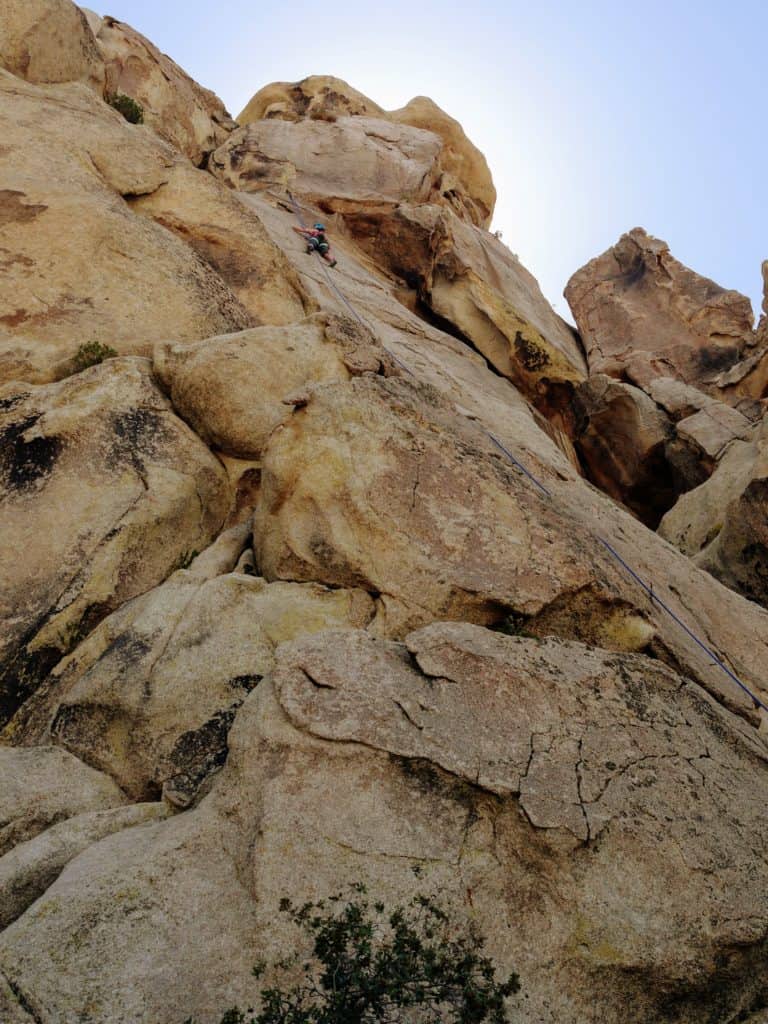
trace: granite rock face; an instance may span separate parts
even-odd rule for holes
[[[202,88],[172,60],[132,27],[111,17],[103,17],[99,22],[95,37],[105,68],[105,89],[107,95],[124,94],[140,104],[144,114],[144,122],[181,151],[197,166],[202,164],[210,152],[223,142],[236,125],[218,97],[209,90]]]
[[[146,127],[131,125],[83,84],[35,86],[0,70],[0,126],[4,141],[0,154],[0,262],[0,381],[19,378],[44,384],[72,372],[72,360],[83,343],[96,342],[125,354],[148,355],[155,341],[170,337],[188,341],[251,326],[255,321],[213,268],[171,232],[131,210],[132,197],[152,193],[167,181],[175,164],[183,158]]]
[[[620,377],[625,374],[631,381],[641,385],[656,376],[675,376],[688,383],[702,382],[737,362],[752,339],[753,316],[750,301],[735,291],[729,291],[685,267],[672,256],[666,243],[647,234],[642,228],[636,228],[621,237],[619,243],[575,273],[564,290],[586,348],[590,371]]]
[[[0,1],[0,64],[0,271],[0,1019],[15,1024],[218,1022],[230,1006],[254,1006],[253,962],[304,950],[278,906],[328,896],[359,880],[388,906],[431,891],[480,928],[501,971],[518,970],[524,989],[508,1008],[519,1024],[755,1024],[768,1000],[768,904],[765,897],[768,620],[765,563],[765,324],[753,332],[750,304],[674,261],[665,244],[636,229],[574,276],[568,290],[580,334],[554,313],[531,274],[488,228],[496,196],[485,160],[455,120],[422,96],[389,113],[339,79],[319,76],[260,89],[234,126],[220,102],[126,24],[64,3]],[[337,265],[307,253],[297,225],[325,222]],[[131,125],[107,102],[117,90],[142,104],[145,124]]]
[[[415,97],[402,109],[387,112],[342,80],[328,76],[313,76],[296,83],[272,83],[255,94],[237,119],[243,125],[272,120],[285,120],[295,123],[306,119],[334,124],[341,118],[365,117],[426,131],[437,137],[440,145],[439,166],[434,178],[434,191],[442,203],[452,207],[462,218],[483,228],[489,227],[496,199],[496,192],[485,157],[469,139],[459,123],[443,111],[428,97]]]
[[[222,526],[230,501],[226,472],[205,446],[176,415],[154,383],[145,360],[131,358],[112,359],[58,383],[45,386],[7,385],[2,389],[0,487],[3,512],[3,543],[0,552],[0,636],[0,708],[3,722],[31,694],[53,666],[106,615],[127,600],[160,583],[188,553],[205,548]]]
[[[85,82],[97,89],[104,85],[105,71],[99,50],[85,14],[69,0],[2,0],[2,33],[0,37],[0,66],[15,75],[30,82],[39,83]]]
[[[667,668],[640,655],[612,654],[575,644],[501,636],[468,624],[440,624],[415,633],[398,645],[353,630],[321,634],[281,647],[274,673],[245,702],[230,733],[231,757],[199,807],[168,821],[126,830],[94,844],[73,860],[41,898],[0,936],[0,966],[31,1006],[44,1008],[40,1019],[161,1020],[173,1015],[215,1018],[221,1007],[249,1001],[253,942],[270,961],[292,948],[296,938],[275,913],[283,894],[300,901],[335,892],[354,877],[387,903],[428,887],[484,929],[493,958],[519,970],[526,997],[510,1008],[529,1021],[623,1022],[630,998],[633,1020],[700,1022],[703,1007],[733,1018],[759,1000],[768,912],[752,852],[765,844],[765,748],[748,727]],[[151,974],[138,968],[148,946],[172,958],[173,969]],[[732,952],[717,970],[717,995],[712,994],[712,973],[723,948]],[[66,977],[83,979],[77,987],[61,984]]]

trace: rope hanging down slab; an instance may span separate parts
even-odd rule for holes
[[[710,660],[712,665],[718,668],[750,698],[756,707],[768,712],[768,707],[687,625],[654,591],[653,583],[648,584],[640,576],[622,557],[610,543],[598,534],[592,534],[607,552],[637,584],[641,587],[654,603],[666,613],[671,619]],[[491,432],[482,428],[489,439],[516,468],[548,498],[552,499],[552,493]],[[322,267],[330,288],[350,311],[359,323],[375,333],[371,327],[357,312],[354,307],[331,279],[328,269],[323,262]],[[297,218],[302,227],[306,227],[298,204],[290,191],[286,190]],[[403,369],[415,378],[414,372],[391,351],[382,345],[389,356]]]

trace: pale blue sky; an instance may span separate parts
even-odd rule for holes
[[[561,312],[567,308],[561,292],[571,273],[614,242],[623,231],[639,225],[667,241],[675,255],[696,270],[749,295],[758,315],[762,298],[760,264],[768,255],[768,147],[765,124],[768,107],[768,4],[763,0],[582,0],[541,0],[463,3],[395,0],[373,5],[345,0],[260,4],[243,0],[109,0],[109,7],[98,11],[131,23],[222,99],[235,117],[258,87],[275,80],[297,80],[313,73],[339,76],[388,109],[401,106],[414,95],[427,94],[458,120],[488,158],[499,196],[494,222]]]

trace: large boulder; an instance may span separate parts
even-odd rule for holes
[[[459,123],[426,97],[416,97],[399,110],[387,112],[342,80],[327,76],[311,76],[296,83],[278,82],[265,86],[254,95],[238,118],[239,124],[246,125],[259,121],[276,119],[296,122],[306,119],[333,123],[342,118],[358,116],[377,119],[425,130],[439,137],[441,144],[438,173],[434,183],[434,192],[438,201],[451,207],[463,219],[485,228],[489,226],[496,200],[496,193],[485,157],[467,137]]]
[[[227,760],[227,735],[238,708],[247,694],[274,668],[275,650],[280,643],[329,628],[365,627],[374,614],[373,600],[361,590],[328,589],[317,584],[267,583],[262,578],[236,573],[214,576],[193,567],[176,573],[165,584],[134,600],[102,623],[53,673],[43,688],[19,712],[11,725],[15,743],[57,742],[89,764],[110,774],[134,800],[164,797],[180,808],[192,804],[201,786]]]
[[[175,408],[207,442],[229,455],[245,459],[258,459],[272,431],[290,416],[292,396],[308,385],[336,380],[343,381],[364,370],[376,372],[387,358],[383,350],[352,318],[318,314],[300,323],[283,327],[263,327],[191,345],[160,344],[154,354],[155,373],[170,396]]]
[[[239,125],[246,125],[259,120],[278,119],[295,122],[305,118],[333,122],[339,118],[357,115],[381,118],[385,113],[382,108],[342,80],[332,76],[310,76],[296,83],[282,82],[271,83],[261,88],[250,100],[237,118]]]
[[[6,385],[0,392],[0,499],[3,505],[3,542],[0,557],[0,720],[4,720],[31,694],[50,668],[105,616],[126,601],[162,581],[181,562],[206,547],[219,530],[229,509],[230,493],[225,469],[174,412],[154,383],[148,362],[137,358],[112,359],[51,386]]]
[[[754,703],[689,636],[654,599],[655,595],[716,651],[727,651],[731,667],[748,687],[764,692],[764,660],[768,655],[767,613],[730,592],[595,489],[585,485],[562,457],[535,455],[520,434],[508,442],[535,476],[536,483],[511,464],[484,430],[460,416],[436,391],[411,380],[369,376],[316,388],[285,424],[273,433],[263,455],[261,483],[254,521],[254,546],[261,571],[268,579],[317,580],[336,586],[362,586],[378,600],[373,630],[399,638],[410,628],[443,619],[456,619],[575,639],[616,650],[649,650],[688,672],[731,706],[751,715]],[[651,592],[643,592],[637,581],[649,581]]]
[[[653,627],[611,597],[605,585],[616,576],[595,545],[589,543],[578,525],[571,524],[580,539],[575,545],[564,535],[562,518],[506,464],[493,455],[490,441],[468,423],[465,427],[434,391],[402,380],[369,376],[315,388],[303,406],[271,437],[263,456],[262,483],[254,520],[254,543],[258,565],[268,579],[319,580],[334,586],[360,586],[378,596],[377,630],[393,637],[438,618],[499,624],[509,613],[548,621],[553,614],[562,630],[610,645],[642,647],[653,637]],[[593,610],[576,609],[583,598]]]
[[[170,170],[182,157],[145,127],[130,125],[84,85],[34,86],[0,70],[0,129],[5,144],[0,149],[0,257],[3,266],[0,284],[0,381],[15,378],[42,382],[63,376],[81,344],[95,341],[124,353],[148,354],[159,339],[193,340],[251,326],[254,320],[212,267],[166,228],[130,211],[130,197],[152,193],[169,178]]]
[[[98,90],[103,86],[105,73],[99,49],[85,15],[71,0],[3,0],[0,39],[0,66],[19,77],[35,83],[58,83],[76,81],[86,82]]]
[[[106,95],[125,94],[141,104],[144,112],[144,122],[188,156],[195,165],[203,164],[209,153],[220,145],[236,126],[220,99],[212,92],[201,87],[172,60],[136,30],[112,17],[103,17],[97,27],[96,40],[106,68]]]
[[[734,441],[727,449],[713,475],[699,487],[682,496],[660,523],[659,533],[693,558],[696,565],[710,572],[723,583],[752,600],[768,607],[768,416],[751,439]]]
[[[452,118],[428,97],[419,96],[412,99],[402,108],[387,113],[386,117],[392,121],[431,131],[439,136],[443,143],[440,162],[443,170],[439,187],[442,196],[461,218],[482,228],[489,228],[496,201],[496,192],[488,165],[484,156],[468,138],[459,122]]]
[[[252,965],[257,955],[270,962],[303,947],[277,908],[285,896],[300,904],[361,882],[388,906],[419,892],[438,892],[457,918],[470,917],[487,937],[488,951],[502,968],[520,972],[524,995],[509,1008],[523,1024],[620,1024],[630,1016],[638,1024],[699,1024],[715,998],[722,1019],[735,1019],[755,1005],[768,983],[762,951],[768,934],[768,905],[754,857],[768,840],[764,810],[768,789],[765,746],[755,732],[657,659],[588,649],[580,644],[505,637],[462,623],[429,626],[398,645],[354,631],[324,633],[279,648],[275,672],[245,701],[230,733],[230,757],[209,795],[191,813],[117,834],[88,847],[0,938],[0,968],[44,1024],[60,1021],[217,1020],[232,1004],[253,1005]]]
[[[53,746],[40,746],[28,749],[15,749],[0,745],[0,858],[19,843],[26,842],[56,823],[83,813],[117,807],[126,803],[126,796],[108,776],[88,766],[68,752]]]
[[[636,228],[621,237],[617,244],[573,274],[564,291],[586,348],[590,371],[604,373],[642,385],[655,376],[675,376],[688,383],[701,382],[736,363],[752,341],[753,314],[749,300],[735,291],[727,290],[688,269],[671,255],[666,243],[647,234],[642,228]]]
[[[85,812],[63,820],[23,843],[19,844],[0,858],[0,890],[3,894],[3,900],[0,904],[0,931],[17,918],[53,883],[67,863],[94,842],[121,830],[166,817],[169,811],[168,805],[159,802],[131,805],[104,810]]]
[[[278,119],[253,122],[237,130],[211,155],[210,170],[231,187],[246,191],[289,188],[312,201],[320,201],[329,211],[372,207],[393,209],[400,202],[427,202],[438,186],[441,140],[431,132],[368,117],[343,117],[333,122],[306,120],[294,123]]]

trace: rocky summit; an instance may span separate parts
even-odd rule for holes
[[[359,882],[387,906],[433,892],[482,934],[495,965],[521,979],[506,1011],[519,1024],[765,1024],[768,990],[768,330],[745,299],[680,264],[663,241],[636,227],[574,274],[565,289],[575,327],[556,314],[521,261],[489,230],[496,196],[488,164],[460,125],[425,96],[391,112],[335,77],[262,87],[238,118],[132,27],[61,0],[0,0],[0,1022],[14,1024],[218,1024],[229,1007],[254,1005],[253,964],[289,955],[297,938],[277,913],[282,901],[320,900]],[[321,222],[332,248],[325,258],[294,230]]]

